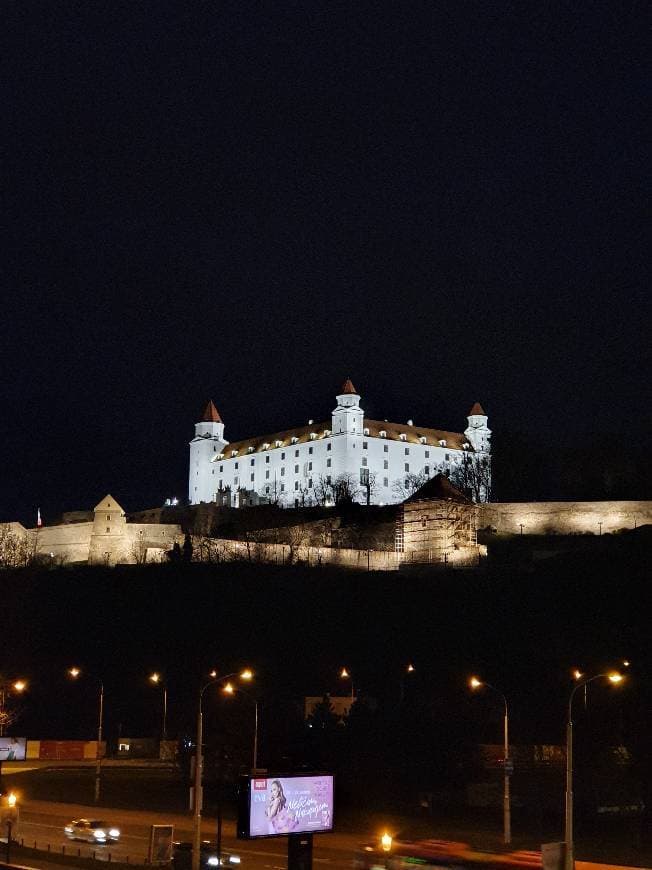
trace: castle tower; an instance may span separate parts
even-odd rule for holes
[[[491,429],[490,431],[487,424],[488,418],[479,402],[475,402],[467,416],[468,426],[464,433],[465,436],[476,452],[481,452],[486,453],[490,452],[490,445]]]
[[[364,414],[359,405],[360,397],[350,379],[347,379],[341,387],[340,394],[336,395],[337,405],[332,414],[332,435],[344,434],[353,435],[362,435]]]
[[[214,501],[215,489],[211,465],[215,457],[223,451],[224,446],[228,443],[224,438],[224,425],[217,408],[210,399],[203,413],[201,420],[195,424],[195,436],[190,443],[189,492],[189,500],[191,504]]]

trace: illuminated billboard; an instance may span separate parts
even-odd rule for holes
[[[6,737],[0,737],[0,761],[26,760],[26,738]]]
[[[334,784],[332,774],[304,774],[287,776],[281,775],[249,776],[244,778],[241,784],[238,836],[242,838],[276,837],[291,834],[322,833],[332,831],[334,812]]]

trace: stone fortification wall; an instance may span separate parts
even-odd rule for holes
[[[642,525],[652,524],[652,501],[606,501],[602,502],[537,502],[515,503],[488,503],[479,505],[478,529],[490,527],[500,534],[593,534],[597,535],[625,529],[633,529]]]
[[[86,522],[53,526],[46,526],[36,530],[31,530],[30,534],[36,537],[36,553],[46,558],[51,555],[55,563],[59,564],[87,562],[93,528],[93,522]]]

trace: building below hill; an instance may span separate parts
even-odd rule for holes
[[[221,505],[236,507],[270,503],[285,506],[326,505],[346,500],[381,505],[400,502],[422,483],[439,473],[452,474],[463,467],[473,471],[477,462],[484,472],[482,480],[469,481],[474,500],[485,501],[490,491],[490,433],[485,412],[477,401],[469,412],[465,432],[452,432],[413,424],[411,420],[404,424],[366,418],[360,404],[360,396],[348,378],[336,398],[336,406],[327,420],[309,421],[307,425],[229,443],[224,436],[225,426],[213,402],[209,401],[190,443],[189,500],[191,504],[216,502]]]

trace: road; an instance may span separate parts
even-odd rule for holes
[[[83,805],[30,800],[21,806],[19,822],[15,837],[27,846],[46,849],[49,843],[51,851],[61,853],[63,848],[67,854],[91,855],[94,851],[97,858],[116,861],[129,858],[130,862],[143,862],[147,855],[151,824],[174,824],[174,840],[191,840],[192,821],[189,815],[179,815],[137,810],[106,811]],[[258,870],[284,870],[287,866],[287,850],[285,839],[263,840],[243,842],[236,839],[234,821],[224,820],[222,834],[223,848],[241,856],[246,867]],[[314,836],[313,859],[316,870],[350,870],[354,851],[365,836],[341,833]],[[73,819],[81,817],[94,818],[99,817],[121,829],[120,843],[103,846],[94,846],[67,840],[63,832],[64,825]],[[216,840],[216,819],[203,817],[202,834],[204,839]]]

